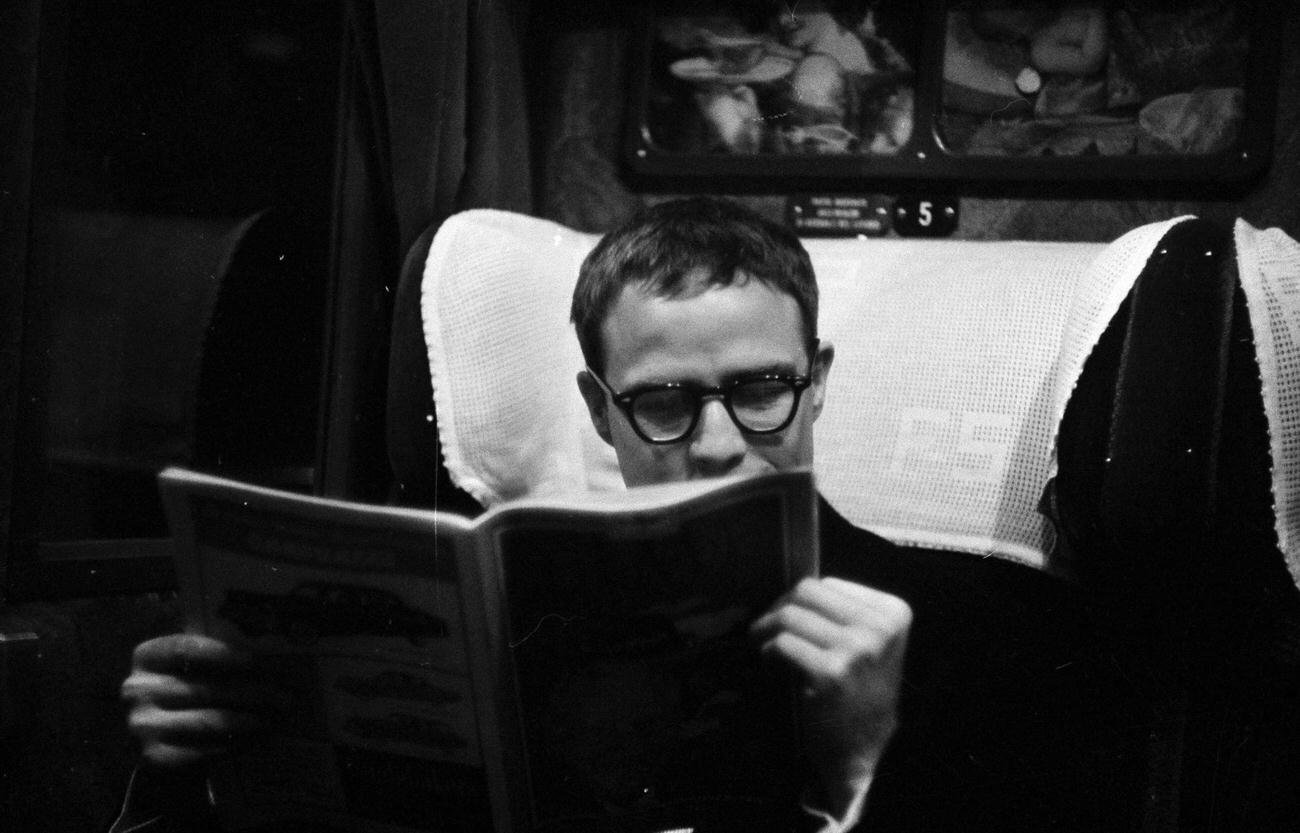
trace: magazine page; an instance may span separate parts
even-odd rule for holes
[[[540,831],[771,829],[795,811],[801,781],[795,693],[788,680],[762,661],[747,629],[794,582],[816,570],[816,496],[810,472],[798,471],[692,487],[652,487],[611,497],[605,505],[576,505],[557,513],[554,506],[514,504],[484,522],[499,555],[508,644],[529,783],[525,826]]]
[[[493,820],[493,790],[501,813],[498,733],[492,714],[476,711],[476,704],[492,702],[481,603],[483,596],[470,521],[455,516],[328,501],[252,487],[171,468],[159,478],[178,549],[177,569],[189,628],[250,648],[293,698],[280,737],[213,770],[210,790],[227,829],[239,829],[287,819],[362,831],[487,831],[504,828]]]

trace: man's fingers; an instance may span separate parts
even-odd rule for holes
[[[864,674],[878,674],[882,679],[891,680],[895,677],[892,646],[881,640],[872,641],[860,639],[851,642],[847,640],[827,645],[820,645],[796,633],[782,631],[763,644],[762,650],[765,654],[777,656],[799,671],[811,688],[817,690],[828,684],[838,686],[861,684],[859,677]]]
[[[910,617],[910,608],[904,600],[892,594],[854,582],[832,576],[821,577],[821,583],[828,588],[833,589],[843,594],[857,599],[860,603],[883,608],[901,615],[904,611]]]
[[[225,674],[252,668],[251,655],[234,647],[226,642],[198,634],[181,633],[158,637],[139,644],[135,649],[133,657],[135,667],[160,672],[191,674],[203,674],[215,671]]]
[[[761,617],[750,627],[755,637],[766,641],[783,632],[795,634],[819,647],[825,648],[835,643],[837,639],[837,633],[842,626],[825,618],[820,614],[791,602],[786,602]]]
[[[765,621],[755,623],[755,634],[768,639],[779,633],[788,633],[799,637],[822,649],[833,649],[847,646],[863,650],[869,650],[888,634],[879,632],[875,626],[857,623],[847,625],[828,618],[821,612],[791,602],[780,606],[763,617]]]
[[[780,617],[781,612],[794,608],[800,608],[838,625],[848,624],[853,617],[845,609],[851,598],[842,594],[837,590],[826,587],[824,578],[805,578],[780,599],[769,612],[755,621],[750,630],[756,637],[765,638],[786,626]]]
[[[770,611],[754,622],[750,630],[757,639],[769,639],[777,631],[787,629],[802,633],[813,641],[824,645],[829,640],[839,640],[838,636],[826,629],[826,624],[858,631],[872,629],[887,633],[906,633],[911,626],[912,613],[909,605],[901,598],[861,585],[834,578],[804,579]]]
[[[137,670],[125,679],[121,687],[122,699],[135,703],[150,703],[167,709],[180,709],[196,707],[218,707],[268,713],[287,709],[291,702],[291,695],[281,687],[266,683],[236,679],[226,680],[180,678],[169,675]]]
[[[217,708],[202,708],[175,710],[149,706],[133,709],[128,719],[128,727],[134,735],[144,740],[147,746],[157,743],[207,749],[226,746],[234,737],[256,734],[269,730],[270,725],[267,720],[249,713]]]
[[[806,676],[817,674],[818,670],[826,667],[826,658],[829,653],[826,649],[798,635],[783,631],[777,633],[762,645],[761,649],[764,654],[777,656],[795,668],[799,669]]]
[[[907,628],[911,621],[911,611],[907,603],[897,596],[856,583],[833,577],[802,580],[790,594],[789,601],[811,609],[842,625],[855,626],[864,624],[891,629]]]
[[[755,622],[751,634],[760,641],[764,653],[779,658],[799,672],[812,690],[837,689],[846,691],[898,687],[912,616],[907,603],[889,594],[837,579],[804,580],[774,608]]]

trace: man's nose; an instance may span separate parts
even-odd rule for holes
[[[726,474],[738,466],[744,459],[748,446],[743,434],[731,418],[722,402],[711,397],[703,403],[700,417],[690,442],[691,458],[697,472],[706,476],[716,476]]]

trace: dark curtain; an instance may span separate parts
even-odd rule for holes
[[[523,53],[526,2],[519,0],[347,0],[346,39],[341,77],[340,138],[336,183],[330,327],[331,353],[324,380],[327,399],[320,488],[326,495],[382,500],[393,490],[387,458],[399,465],[411,456],[436,453],[435,426],[422,417],[431,408],[427,367],[418,315],[418,269],[401,269],[404,259],[421,262],[433,230],[451,213],[481,206],[532,213],[533,201]],[[390,431],[394,423],[424,426],[421,437]],[[391,440],[384,440],[386,414]]]
[[[17,423],[23,325],[25,262],[31,186],[37,80],[37,54],[40,2],[25,0],[0,5],[0,105],[0,472],[6,473],[0,479],[0,537],[7,549],[10,539],[11,509],[18,480]],[[4,586],[7,565],[4,552],[0,552],[0,586]]]

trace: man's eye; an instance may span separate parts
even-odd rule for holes
[[[733,406],[748,409],[757,409],[772,408],[783,406],[790,393],[789,387],[782,382],[766,380],[742,384],[734,389],[732,395]]]
[[[654,391],[643,393],[637,396],[634,407],[638,416],[649,419],[663,420],[680,418],[684,414],[689,414],[691,409],[688,395],[679,391],[670,390],[666,391]]]

